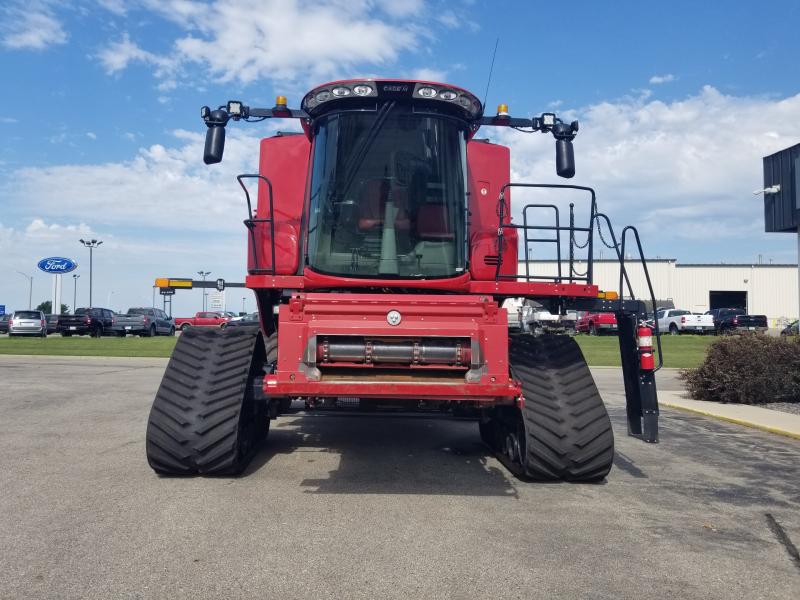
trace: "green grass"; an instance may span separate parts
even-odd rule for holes
[[[58,335],[51,335],[44,339],[31,337],[18,337],[10,338],[6,336],[0,336],[0,354],[31,355],[84,356],[139,357],[169,357],[176,342],[176,337],[166,337],[142,338],[128,336],[124,338],[102,337],[104,338],[74,337],[65,338]]]
[[[0,335],[0,354],[37,355],[144,357],[169,357],[175,344],[176,338],[169,337],[141,338],[136,337],[95,339],[86,337],[63,338],[57,335],[52,335],[45,339],[35,338],[10,338]],[[663,336],[662,341],[664,352],[664,366],[672,368],[697,367],[703,359],[707,348],[716,338],[712,336]],[[576,338],[584,353],[590,366],[619,366],[620,362],[617,336],[604,336],[592,337],[579,334]]]
[[[707,348],[718,338],[714,336],[689,335],[677,336],[662,336],[663,362],[665,368],[691,368],[699,366],[705,357]],[[617,336],[596,336],[578,335],[576,338],[590,366],[620,366],[619,342]]]

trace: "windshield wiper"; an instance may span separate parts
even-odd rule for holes
[[[353,154],[345,169],[345,185],[341,194],[342,199],[346,196],[352,185],[356,175],[366,155],[381,129],[384,125],[389,114],[396,105],[396,101],[389,101],[380,108],[377,114],[376,119],[367,132],[361,143]]]

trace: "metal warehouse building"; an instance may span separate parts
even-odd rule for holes
[[[763,314],[767,316],[771,327],[798,318],[798,266],[794,264],[679,264],[676,259],[649,259],[647,263],[657,301],[668,305],[671,301],[675,307],[700,312],[714,308],[743,308],[752,314]],[[594,260],[594,283],[604,290],[618,290],[620,272],[618,260]],[[625,263],[636,296],[643,299],[647,296],[647,286],[640,263],[632,261]],[[531,275],[554,276],[557,272],[556,261],[530,261],[529,268]],[[587,269],[584,262],[576,261],[575,268],[576,272],[583,272]],[[525,274],[525,264],[523,260],[518,266],[518,273]]]

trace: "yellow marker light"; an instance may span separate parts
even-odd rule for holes
[[[161,288],[165,288],[170,287],[169,284],[169,279],[167,278],[157,278],[155,281],[155,286]]]
[[[282,95],[278,95],[276,98],[276,107],[282,108],[286,108],[287,106],[287,99],[286,97]]]
[[[607,291],[605,292],[599,292],[598,294],[598,298],[609,300],[615,300],[619,297],[617,292],[613,291]]]
[[[497,116],[500,117],[509,117],[508,106],[507,104],[499,104],[497,110]]]

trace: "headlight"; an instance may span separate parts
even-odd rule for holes
[[[423,87],[418,89],[418,94],[425,98],[432,98],[436,96],[438,92],[434,88],[430,87]]]
[[[331,97],[331,93],[328,91],[322,91],[318,93],[317,93],[315,97],[315,100],[319,102],[323,102],[329,100]]]
[[[332,90],[332,94],[335,96],[340,97],[348,96],[350,93],[350,89],[345,87],[337,87]]]
[[[353,92],[357,95],[362,96],[366,96],[372,93],[373,89],[367,85],[357,85],[353,88]]]
[[[452,100],[456,99],[457,95],[454,91],[450,90],[444,90],[439,93],[439,97],[442,99],[447,100]]]

